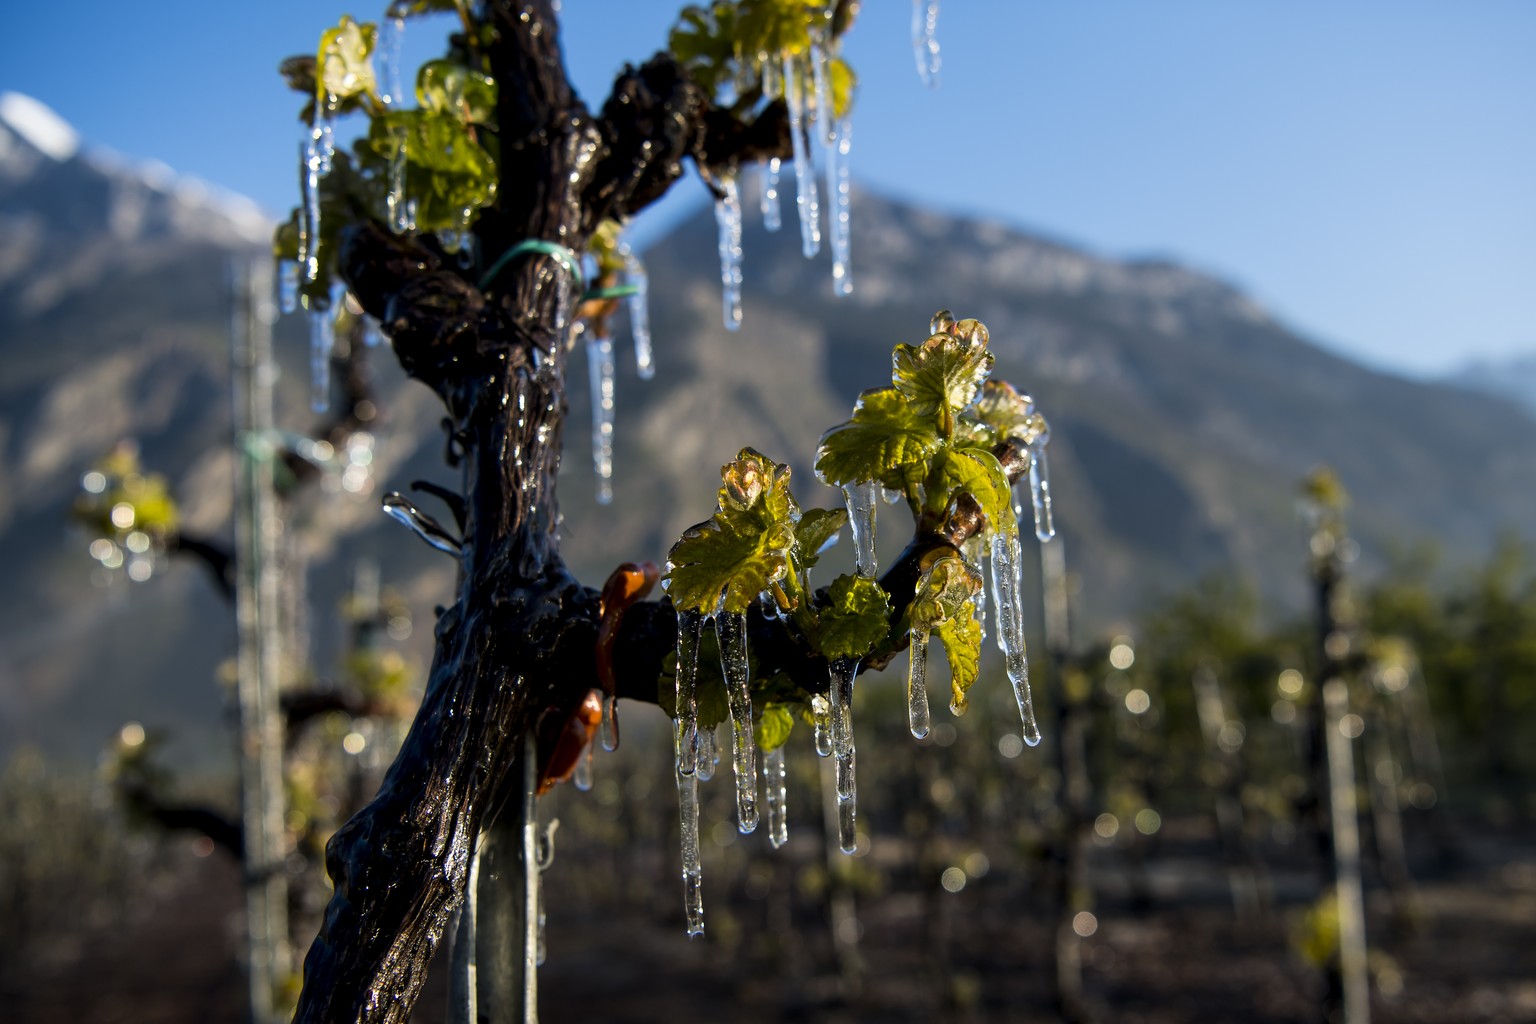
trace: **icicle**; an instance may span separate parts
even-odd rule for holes
[[[776,232],[782,227],[782,221],[779,191],[779,180],[781,165],[780,157],[772,157],[764,164],[760,206],[764,229],[770,232]]]
[[[937,88],[940,65],[940,51],[935,32],[939,11],[939,0],[913,0],[912,37],[917,69],[922,82],[930,88]]]
[[[454,555],[461,554],[461,542],[449,532],[431,516],[418,509],[413,503],[398,492],[389,492],[382,500],[383,511],[404,525],[433,548]]]
[[[637,289],[627,300],[638,375],[642,380],[650,380],[655,376],[648,306],[648,278],[642,262],[624,245],[621,250],[625,264],[626,283]]]
[[[279,308],[283,314],[295,313],[298,308],[299,286],[301,267],[297,261],[284,259],[279,261]]]
[[[738,330],[742,320],[741,290],[742,282],[742,214],[738,187],[734,175],[725,175],[720,182],[723,194],[715,203],[722,288],[723,322],[727,330]]]
[[[593,784],[592,765],[594,753],[592,743],[588,742],[584,747],[572,774],[572,781],[576,788],[584,793],[591,790]]]
[[[380,24],[375,56],[383,104],[389,112],[401,109],[406,99],[403,83],[401,53],[405,23],[405,19],[386,15]],[[400,128],[391,128],[391,137],[395,144],[390,157],[386,205],[389,227],[398,234],[414,228],[414,215],[407,212],[406,190],[407,132]]]
[[[697,725],[696,689],[698,650],[705,617],[694,611],[678,611],[677,616],[678,634],[677,649],[675,751],[676,770],[680,776],[692,775],[695,769],[699,736]]]
[[[811,700],[811,710],[814,726],[815,749],[819,757],[829,757],[833,752],[831,732],[831,711],[828,699],[816,693]]]
[[[856,847],[856,816],[855,749],[851,717],[851,704],[858,663],[856,659],[835,659],[829,668],[830,712],[839,818],[839,844],[844,853],[852,853]]]
[[[610,695],[603,698],[602,705],[602,714],[600,726],[600,740],[605,750],[611,753],[619,748],[620,735],[616,709],[616,697]]]
[[[554,819],[538,830],[536,839],[537,851],[537,886],[536,897],[537,901],[535,955],[535,966],[542,967],[545,963],[547,952],[546,930],[547,918],[544,896],[543,876],[554,861],[554,834],[559,825],[558,819]],[[537,1001],[530,1001],[530,1006]]]
[[[686,922],[686,933],[691,937],[702,935],[704,931],[702,892],[702,868],[699,847],[699,812],[698,779],[696,775],[678,772],[677,778],[680,818],[680,839]]]
[[[371,348],[377,347],[383,342],[383,338],[380,321],[370,315],[365,314],[362,318],[362,334],[364,346]]]
[[[765,753],[763,761],[763,774],[769,838],[774,849],[783,846],[787,841],[787,781],[783,746]]]
[[[807,149],[803,71],[791,56],[783,58],[784,96],[789,115],[793,159],[797,188],[796,202],[802,234],[803,253],[807,258],[815,256],[820,248],[819,199],[811,159]]]
[[[1029,480],[1036,536],[1042,543],[1051,540],[1056,534],[1054,523],[1045,438],[1040,438],[1030,451]]]
[[[597,480],[596,499],[599,504],[609,504],[612,500],[615,370],[612,342],[609,338],[591,335],[585,343],[589,376],[592,417],[592,451],[594,471]]]
[[[927,630],[913,628],[909,634],[908,710],[910,731],[915,738],[922,739],[928,735],[930,728],[930,713],[926,683],[927,648],[929,635]]]
[[[827,149],[827,182],[831,203],[829,227],[834,292],[838,295],[849,295],[852,290],[850,266],[850,238],[851,220],[850,207],[851,189],[848,160],[851,144],[851,120],[843,117],[836,125]]]
[[[301,254],[305,269],[305,281],[314,282],[320,278],[320,267],[318,251],[321,235],[321,179],[331,172],[334,154],[334,137],[331,121],[333,109],[329,102],[319,106],[314,124],[307,134],[303,152],[304,170],[303,184],[305,219],[301,233]]]
[[[871,579],[877,575],[878,569],[875,547],[876,485],[875,481],[862,481],[843,487],[855,550],[858,575]]]
[[[830,147],[835,141],[836,126],[830,90],[830,76],[827,52],[814,33],[807,54],[812,74],[815,107],[811,119],[819,129],[823,143]],[[829,176],[829,188],[832,183]]]
[[[309,310],[311,350],[311,408],[316,413],[325,413],[330,405],[331,358],[334,347],[334,316],[329,308],[313,308]]]
[[[717,738],[714,729],[699,729],[697,733],[696,746],[696,771],[700,782],[707,782],[712,779],[719,762]]]
[[[977,569],[984,583],[972,598],[972,607],[980,630],[981,640],[985,641],[987,633],[986,626],[987,591],[985,581],[985,575],[980,572],[985,556],[985,544],[982,534],[977,533],[965,542],[962,553],[967,564]]]
[[[745,614],[722,611],[715,619],[715,623],[730,712],[733,740],[733,763],[736,786],[739,830],[744,834],[752,832],[758,825],[756,782],[756,753],[751,703]]]
[[[991,574],[998,621],[998,642],[1004,653],[1006,671],[1014,689],[1021,716],[1024,741],[1032,746],[1038,744],[1041,738],[1033,707],[1027,668],[1020,585],[1022,554],[1017,527],[1012,530],[1000,530],[994,535],[991,554]]]

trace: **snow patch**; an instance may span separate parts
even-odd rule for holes
[[[79,151],[80,141],[78,132],[48,106],[29,96],[14,92],[0,93],[0,121],[34,147],[53,159],[62,162],[74,156]]]

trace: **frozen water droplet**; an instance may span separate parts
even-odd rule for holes
[[[700,782],[709,782],[713,777],[719,762],[717,738],[714,729],[698,729],[696,736],[696,772]]]
[[[858,575],[871,579],[876,578],[878,567],[875,546],[875,528],[876,510],[875,497],[877,484],[873,481],[860,481],[843,488],[855,550]]]
[[[935,313],[930,322],[930,334],[945,334],[954,332],[956,322],[954,316],[949,309],[943,309]]]
[[[677,612],[678,641],[677,650],[675,749],[676,770],[680,776],[692,775],[695,770],[699,742],[696,695],[698,649],[705,618],[697,612],[681,610]]]
[[[749,672],[745,614],[722,611],[715,619],[715,623],[730,712],[733,742],[733,763],[737,797],[739,830],[744,834],[752,832],[758,825],[756,753],[749,682]]]
[[[589,334],[586,345],[592,416],[592,450],[594,471],[597,481],[596,499],[601,504],[610,504],[613,496],[612,488],[615,411],[615,365],[612,342],[609,338]]]
[[[936,28],[939,12],[939,0],[913,0],[912,37],[917,70],[923,85],[937,89],[941,62],[939,45],[936,38]]]
[[[850,210],[851,188],[848,160],[851,144],[851,121],[845,118],[837,123],[827,148],[827,184],[832,206],[828,217],[834,289],[836,295],[849,295],[852,290],[850,259],[851,214]]]
[[[839,846],[845,853],[852,853],[856,846],[856,785],[855,776],[856,756],[851,715],[851,705],[858,664],[856,659],[834,659],[829,668],[829,685],[832,751],[835,758],[835,774],[839,819]]]
[[[642,262],[625,245],[622,249],[625,266],[626,283],[637,289],[627,300],[638,375],[642,380],[651,380],[655,375],[648,306],[648,278]]]
[[[805,122],[805,87],[803,66],[790,55],[783,58],[784,96],[789,116],[793,163],[797,188],[796,204],[801,228],[803,253],[807,258],[815,256],[820,248],[820,219],[818,191],[807,143],[808,128]]]
[[[1056,534],[1054,523],[1047,456],[1045,443],[1042,439],[1030,450],[1029,480],[1036,536],[1042,543],[1051,540]]]
[[[819,694],[813,694],[811,700],[811,710],[814,726],[815,749],[819,757],[829,757],[833,751],[831,731],[831,713],[829,699]]]
[[[577,789],[583,792],[590,791],[593,785],[592,766],[594,753],[592,744],[588,742],[585,746],[574,770],[572,778],[573,783]]]
[[[1010,530],[998,530],[992,541],[991,570],[994,598],[997,608],[999,646],[1003,649],[1006,671],[1014,690],[1021,717],[1025,741],[1031,745],[1040,743],[1040,735],[1032,702],[1026,654],[1021,597],[1021,571],[1022,555],[1017,524]]]
[[[283,314],[293,314],[298,308],[298,302],[301,267],[297,261],[284,259],[278,261],[279,301],[279,308]]]
[[[739,329],[742,319],[741,289],[742,285],[742,213],[738,187],[734,175],[728,175],[721,178],[722,196],[716,199],[715,208],[718,231],[718,246],[722,287],[723,322],[726,328],[733,331]]]
[[[928,631],[914,628],[909,635],[910,644],[909,655],[908,693],[909,728],[913,736],[918,739],[926,738],[930,729],[930,713],[926,683],[927,648],[929,635]]]
[[[461,554],[461,542],[431,516],[418,508],[408,499],[398,492],[389,492],[382,500],[382,508],[392,518],[404,525],[433,548],[454,555]]]
[[[783,846],[787,841],[787,777],[783,746],[766,753],[763,760],[764,789],[769,838],[772,846],[776,848]]]
[[[765,231],[776,232],[781,228],[782,224],[779,184],[781,161],[777,156],[766,161],[763,167],[760,206]]]

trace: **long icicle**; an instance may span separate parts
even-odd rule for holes
[[[858,666],[857,659],[834,659],[829,670],[832,743],[832,750],[835,757],[835,771],[838,814],[839,846],[844,853],[853,853],[857,844],[856,819],[856,791],[855,770],[856,756],[851,715],[853,688]]]
[[[405,101],[401,56],[405,26],[405,18],[392,16],[392,6],[380,23],[375,55],[382,101],[387,111],[401,110]],[[398,127],[389,130],[394,143],[389,162],[389,174],[386,204],[388,225],[396,233],[403,233],[412,227],[407,209],[406,178],[407,133]]]
[[[779,181],[782,161],[777,157],[771,157],[763,164],[760,206],[764,229],[770,232],[777,232],[782,227],[782,219],[779,189]]]
[[[844,296],[852,293],[850,256],[851,240],[851,186],[848,158],[851,147],[851,119],[843,118],[837,122],[834,134],[827,147],[827,175],[831,206],[828,216],[834,290],[835,294]]]
[[[1012,529],[998,529],[993,538],[990,565],[998,622],[998,642],[1004,654],[1006,672],[1013,686],[1022,721],[1022,734],[1026,743],[1033,746],[1040,742],[1041,737],[1032,702],[1026,655],[1020,582],[1022,553],[1017,523]]]
[[[715,202],[722,291],[723,323],[727,330],[738,331],[742,320],[742,212],[738,186],[734,175],[723,175],[720,182],[722,194]]]
[[[829,699],[816,693],[811,699],[811,712],[813,720],[815,749],[819,757],[829,757],[833,751],[831,732],[831,709]]]
[[[677,777],[680,817],[680,840],[686,923],[686,933],[691,937],[704,935],[704,925],[702,895],[702,870],[699,846],[699,800],[697,775],[678,772]]]
[[[787,817],[787,777],[784,750],[781,746],[765,754],[763,760],[763,778],[769,838],[772,846],[778,848],[784,845],[788,840]]]
[[[909,651],[908,696],[909,727],[913,736],[918,739],[924,739],[929,733],[931,720],[926,681],[927,650],[929,637],[929,630],[913,628],[909,634]]]
[[[638,376],[644,380],[654,379],[655,372],[649,314],[648,287],[648,277],[643,264],[625,244],[620,250],[624,259],[626,283],[636,289],[627,302]]]
[[[715,621],[731,719],[733,742],[733,763],[736,786],[739,831],[744,834],[754,831],[758,823],[756,753],[749,682],[749,672],[745,614],[721,611]]]
[[[592,449],[594,473],[596,478],[596,499],[599,504],[610,504],[613,498],[612,488],[615,408],[615,365],[612,342],[608,337],[591,334],[586,343],[592,417]]]
[[[807,144],[807,127],[805,123],[805,87],[803,69],[793,57],[786,55],[783,60],[784,96],[789,115],[793,162],[797,188],[796,204],[801,228],[803,253],[807,258],[814,257],[819,251],[821,243],[819,201],[815,177]]]
[[[718,742],[715,730],[700,728],[696,734],[696,772],[700,782],[709,782],[713,777],[718,764]]]
[[[1040,439],[1030,450],[1030,461],[1028,474],[1036,536],[1042,543],[1051,540],[1056,534],[1054,520],[1045,439]]]
[[[875,547],[875,529],[877,484],[873,481],[861,481],[843,487],[853,540],[858,574],[872,580],[879,573]]]
[[[314,413],[324,413],[329,409],[331,384],[331,358],[335,343],[334,329],[335,323],[333,310],[328,306],[321,308],[318,304],[311,307],[308,313],[310,322],[311,408]]]
[[[936,37],[936,27],[939,11],[939,0],[913,0],[912,37],[917,70],[923,84],[931,88],[938,88],[940,64],[940,49]]]
[[[279,308],[282,313],[289,314],[296,312],[299,304],[299,281],[302,267],[298,261],[284,259],[279,261]]]
[[[681,777],[691,775],[695,772],[698,740],[696,690],[698,653],[705,617],[694,611],[678,611],[677,616],[678,635],[677,648],[675,755],[676,770]]]

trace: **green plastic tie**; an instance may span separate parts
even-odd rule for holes
[[[615,299],[629,297],[638,293],[639,289],[637,285],[615,285],[590,289],[582,294],[582,301]]]
[[[574,253],[566,247],[557,243],[538,239],[525,239],[504,252],[482,276],[479,285],[482,291],[487,289],[505,267],[517,257],[526,253],[537,253],[549,256],[557,261],[564,270],[571,275],[578,289],[584,288],[584,278],[578,261]]]

